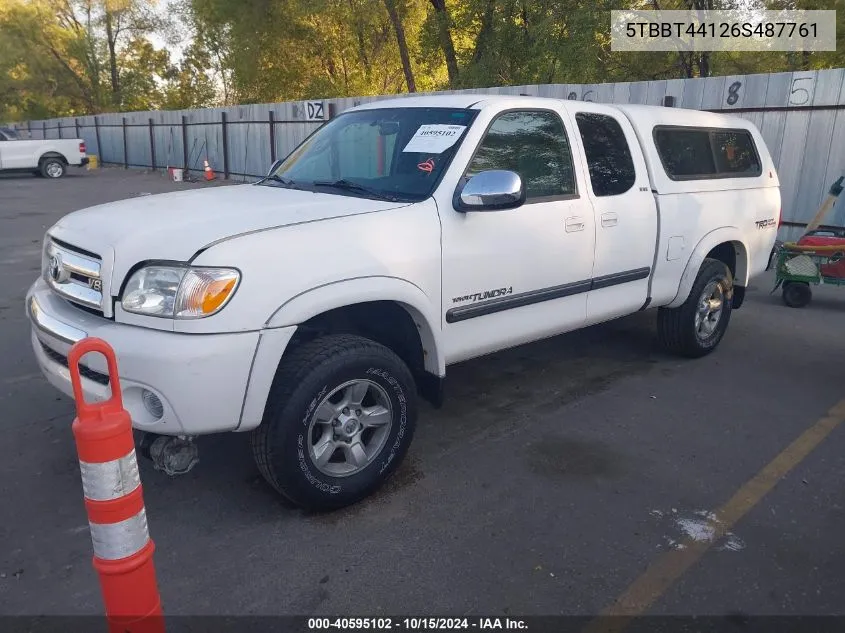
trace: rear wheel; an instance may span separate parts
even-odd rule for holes
[[[812,296],[812,292],[808,283],[804,282],[791,281],[789,282],[784,282],[782,293],[783,302],[788,306],[794,308],[801,308],[805,307],[810,303]]]
[[[707,258],[703,263],[685,303],[676,308],[660,308],[658,312],[658,337],[663,347],[674,353],[693,358],[707,355],[717,347],[724,335],[729,323],[732,307],[733,285],[731,272],[722,261]]]
[[[412,375],[404,363],[389,349],[366,338],[350,335],[328,335],[303,344],[282,360],[270,394],[263,422],[252,434],[252,449],[257,466],[264,477],[274,488],[298,506],[311,510],[331,510],[352,504],[373,493],[391,476],[403,459],[411,443],[416,422],[416,392]]]
[[[55,157],[49,157],[41,160],[39,166],[39,170],[42,176],[53,179],[61,178],[66,173],[66,165],[62,159]]]

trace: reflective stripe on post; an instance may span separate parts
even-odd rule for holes
[[[94,552],[97,557],[106,560],[118,560],[138,553],[149,541],[148,529],[145,510],[142,509],[138,514],[125,520],[112,524],[103,524],[89,523]]]
[[[87,511],[94,553],[93,565],[99,575],[109,628],[112,633],[164,633],[164,624],[153,562],[154,545],[149,534],[130,416],[123,406],[114,350],[104,341],[97,338],[86,338],[73,345],[67,355],[77,412],[72,427],[78,451],[85,506]],[[111,394],[108,400],[94,404],[85,401],[79,369],[80,359],[89,352],[100,352],[107,360]]]
[[[150,539],[141,488],[139,484],[129,494],[117,499],[106,501],[97,501],[86,498],[85,503],[88,515],[95,557],[107,560],[118,560],[135,555],[142,550]]]
[[[80,461],[80,466],[84,495],[87,499],[99,501],[107,501],[121,497],[133,491],[140,486],[140,476],[134,447],[130,453],[116,460],[101,463]]]

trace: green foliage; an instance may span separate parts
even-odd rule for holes
[[[621,53],[610,50],[609,10],[625,8],[649,9],[732,8],[749,5],[749,0],[238,0],[168,0],[166,12],[152,0],[0,0],[0,119],[29,118],[113,111],[189,108],[211,105],[398,93],[412,88],[418,91],[541,83],[590,83],[827,68],[845,65],[845,11],[836,0],[839,51],[814,53]],[[758,8],[832,9],[830,0],[750,0]],[[181,38],[184,46],[177,61],[166,48]]]
[[[168,49],[154,46],[150,37],[166,42],[174,41],[173,27],[152,0],[0,0],[0,120],[29,119],[79,115],[110,111],[123,111],[206,106],[216,102],[216,88],[205,67],[208,54],[199,39],[191,43],[180,62],[174,64]]]

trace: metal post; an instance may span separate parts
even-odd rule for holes
[[[28,120],[27,123],[27,128],[28,136],[31,140],[32,138],[31,121]]]
[[[100,164],[104,163],[104,159],[102,155],[102,148],[100,138],[100,130],[98,118],[95,114],[94,119],[95,135],[97,146],[96,150]]]
[[[44,121],[42,121],[42,140],[46,140],[47,139],[46,134],[46,122]]]
[[[670,95],[665,95],[663,101],[663,105],[667,107],[674,107],[675,105],[676,98],[675,97]]]
[[[80,138],[79,129],[79,123],[78,118],[74,118],[74,123],[76,138]]]
[[[269,133],[270,153],[271,163],[275,162],[276,158],[275,137],[275,131],[274,112],[271,110],[269,113]]]
[[[229,179],[229,165],[228,146],[227,115],[225,111],[221,113],[221,121],[223,161],[224,179]]]
[[[128,153],[127,138],[126,117],[122,117],[122,127],[123,139],[124,161],[124,168],[128,170]]]
[[[58,119],[57,121],[58,137],[60,139],[62,139],[62,128],[61,119]]]
[[[336,115],[336,111],[337,107],[335,103],[329,103],[328,106],[328,117],[329,119],[333,119]]]
[[[183,114],[181,123],[182,129],[183,155],[183,168],[186,174],[188,171],[188,153],[187,130],[187,117]]]
[[[151,166],[154,172],[157,166],[156,163],[155,143],[154,138],[154,123],[153,118],[149,118],[149,132],[150,144]]]

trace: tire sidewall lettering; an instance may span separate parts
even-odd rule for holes
[[[399,406],[399,428],[389,453],[382,461],[379,467],[379,474],[382,475],[394,460],[397,452],[401,446],[405,433],[405,429],[407,422],[407,400],[401,384],[387,371],[380,368],[370,367],[365,373],[370,376],[377,376],[383,379],[393,390]]]
[[[311,470],[309,466],[310,457],[306,453],[307,449],[305,435],[307,432],[310,419],[314,411],[329,389],[329,384],[323,386],[317,394],[310,402],[301,421],[301,430],[297,437],[297,455],[299,467],[308,482],[322,492],[330,495],[339,494],[342,490],[342,486],[338,485],[331,485],[319,479]]]

